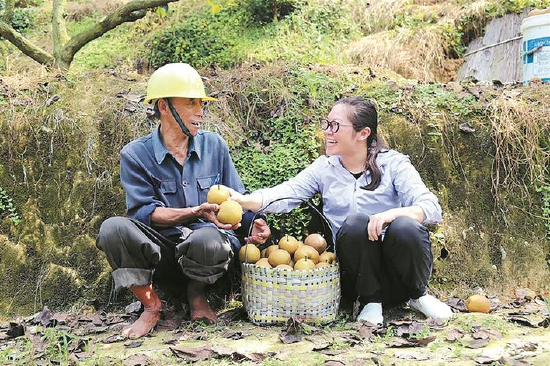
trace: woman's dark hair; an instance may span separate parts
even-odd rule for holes
[[[352,107],[349,117],[355,131],[358,132],[369,126],[371,132],[367,139],[367,161],[364,174],[370,170],[372,179],[370,183],[360,188],[372,191],[378,187],[381,181],[381,172],[376,162],[377,154],[387,147],[382,137],[377,134],[377,112],[376,107],[373,102],[359,97],[347,97],[337,101],[336,104],[343,104]]]

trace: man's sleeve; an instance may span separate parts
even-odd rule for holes
[[[155,190],[151,181],[143,168],[138,163],[133,156],[123,150],[121,153],[121,182],[125,193],[128,217],[139,221],[151,227],[151,215],[156,208],[160,206],[162,207],[166,206],[156,198]]]

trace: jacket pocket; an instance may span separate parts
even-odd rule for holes
[[[172,194],[176,192],[177,190],[176,180],[174,179],[170,179],[168,180],[162,180],[160,183],[160,189],[161,193],[166,194]]]
[[[207,197],[208,191],[212,185],[214,181],[216,176],[212,174],[212,176],[201,177],[197,177],[197,186],[198,192],[199,204],[203,203],[207,201]]]

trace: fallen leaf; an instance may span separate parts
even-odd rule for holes
[[[138,313],[141,309],[142,304],[141,303],[140,301],[135,301],[137,302],[134,302],[125,307],[125,312],[129,314],[134,313]]]
[[[474,361],[479,364],[494,364],[492,363],[497,362],[501,363],[501,361],[503,361],[501,356],[496,356],[492,357],[486,356],[482,356],[475,358]]]
[[[177,338],[173,338],[171,339],[165,340],[164,339],[163,344],[167,344],[174,345],[180,342],[179,341]]]
[[[455,329],[452,329],[447,333],[446,340],[451,342],[464,337],[464,332],[459,329],[453,328]]]
[[[120,334],[115,334],[106,338],[101,341],[102,343],[107,344],[119,342],[127,340],[126,339],[126,338]]]
[[[47,306],[43,306],[45,307],[33,318],[32,323],[33,324],[39,324],[43,326],[43,327],[47,327],[50,323],[53,315],[52,313]]]
[[[530,301],[534,300],[537,296],[535,292],[532,290],[528,288],[518,288],[520,289],[516,289],[515,294],[516,294],[516,298],[521,301],[522,300],[526,299]]]
[[[493,330],[489,329],[485,330],[486,329],[479,329],[481,330],[476,330],[471,336],[475,339],[494,339],[499,340],[497,339],[502,339],[502,334],[497,330]]]
[[[430,359],[430,356],[425,354],[411,353],[399,353],[397,351],[395,357],[406,360],[423,361]]]
[[[362,323],[359,327],[359,333],[362,339],[370,339],[373,334],[373,333],[376,328],[368,325],[364,323]]]
[[[147,355],[143,354],[135,354],[125,359],[122,363],[123,366],[144,366],[149,365],[151,360]]]
[[[44,354],[47,347],[51,343],[49,339],[45,337],[44,338],[42,333],[39,332],[34,334],[30,333],[29,332],[28,337],[32,343],[32,347],[36,358],[39,358]]]
[[[218,356],[218,353],[213,350],[211,346],[205,344],[205,346],[193,348],[184,348],[186,349],[179,348],[169,347],[173,354],[178,358],[188,361],[193,362],[211,358]]]
[[[345,353],[345,351],[343,350],[334,350],[329,349],[325,350],[319,351],[319,353],[329,356],[334,356]]]
[[[407,339],[401,338],[396,338],[386,343],[386,347],[391,348],[411,347],[417,346],[414,343]]]
[[[447,304],[452,308],[457,310],[461,312],[467,312],[467,311],[464,300],[454,297],[452,297],[448,299]]]
[[[48,107],[52,105],[54,103],[61,99],[61,96],[58,94],[56,94],[50,98],[46,101],[46,107]]]
[[[464,122],[466,123],[461,123],[459,126],[460,131],[470,134],[475,132],[475,130],[472,125],[468,122]]]
[[[246,334],[241,331],[235,331],[229,329],[222,333],[222,335],[223,337],[228,339],[237,340],[242,339],[249,334]]]
[[[484,347],[488,345],[489,341],[489,339],[473,339],[467,343],[467,347],[470,348],[475,349]]]
[[[518,323],[522,325],[524,325],[535,328],[539,326],[540,325],[538,325],[540,321],[536,320],[532,320],[525,316],[514,315],[508,317],[507,320],[513,322]]]
[[[445,329],[446,327],[446,320],[440,319],[428,318],[426,322],[427,325],[432,329]]]
[[[326,366],[342,366],[346,365],[343,361],[335,360],[326,360],[325,363]]]
[[[19,323],[10,322],[9,324],[9,328],[6,332],[7,335],[11,338],[16,338],[24,335],[25,333],[25,328],[23,324]]]
[[[67,324],[67,322],[69,318],[69,314],[63,313],[56,313],[52,315],[51,320],[55,321],[58,324],[62,325]]]
[[[298,334],[285,333],[280,335],[280,340],[285,344],[289,344],[299,342],[302,340],[302,336]]]
[[[128,342],[130,343],[125,343],[124,346],[126,348],[135,348],[140,347],[143,343],[143,341],[139,340],[135,340],[137,341]]]
[[[416,343],[421,346],[425,346],[434,341],[435,341],[436,337],[437,336],[431,336],[433,337],[429,337],[418,339],[412,339],[411,341],[414,343]]]

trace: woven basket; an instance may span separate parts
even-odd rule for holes
[[[293,271],[280,269],[262,267],[252,264],[242,263],[242,295],[245,308],[251,321],[256,324],[267,324],[284,322],[292,317],[303,321],[319,323],[325,323],[333,321],[336,317],[340,298],[340,283],[339,268],[337,263],[324,267],[308,270]]]
[[[340,300],[340,282],[339,267],[337,263],[311,270],[303,270],[293,271],[281,269],[262,267],[247,263],[242,263],[242,293],[244,306],[252,322],[256,324],[270,324],[286,322],[291,317],[302,321],[316,323],[327,323],[335,320]],[[303,200],[315,213],[321,216],[330,231],[330,225],[324,216],[310,202]]]

